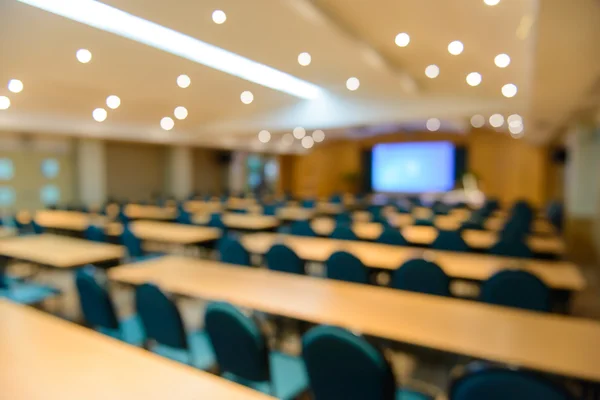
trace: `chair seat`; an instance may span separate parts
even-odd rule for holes
[[[145,340],[145,334],[141,320],[138,315],[135,314],[127,318],[120,321],[120,330],[115,330],[104,328],[97,328],[97,331],[130,344],[137,346],[142,346]]]
[[[164,345],[159,344],[151,348],[153,352],[167,358],[187,364],[203,370],[209,370],[215,363],[215,357],[213,349],[207,334],[203,331],[198,331],[188,335],[188,341],[190,348],[190,350],[179,349]],[[190,357],[192,358],[190,363]]]
[[[0,289],[0,296],[8,299],[14,302],[22,304],[31,305],[38,304],[51,297],[53,297],[59,294],[60,290],[52,287],[31,283],[18,283],[14,284],[10,284],[7,288]]]
[[[426,395],[422,393],[407,389],[397,389],[395,399],[398,400],[433,400],[433,397]]]
[[[165,256],[165,254],[163,253],[150,253],[140,256],[134,257],[130,257],[128,258],[129,262],[134,262],[132,263],[147,261]]]

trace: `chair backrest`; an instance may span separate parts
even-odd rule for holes
[[[487,303],[531,310],[538,311],[549,311],[551,307],[550,290],[541,280],[534,275],[528,272],[520,270],[503,270],[495,274],[482,284],[480,300]]]
[[[209,304],[206,309],[205,318],[205,329],[209,337],[216,356],[217,361],[221,373],[227,372],[251,381],[265,381],[270,379],[268,350],[263,335],[253,321],[230,304],[218,302]]]
[[[271,216],[275,216],[277,213],[277,205],[271,204],[269,205],[264,205],[263,208],[263,214],[266,215]]]
[[[135,297],[135,303],[137,312],[141,319],[147,338],[154,340],[160,344],[181,349],[188,349],[187,337],[181,316],[174,302],[170,299],[156,286],[152,284],[144,284],[136,288]]]
[[[178,213],[176,220],[176,222],[180,224],[193,225],[192,217],[191,213],[188,212],[182,208],[181,208]]]
[[[267,266],[270,270],[299,274],[304,274],[304,263],[292,249],[282,244],[274,244],[265,255]]]
[[[140,257],[144,255],[144,252],[142,248],[142,243],[140,239],[133,233],[128,225],[124,223],[123,227],[123,231],[121,235],[121,243],[125,246],[130,257]]]
[[[119,324],[113,303],[106,289],[99,285],[90,272],[85,269],[80,269],[76,274],[75,281],[79,297],[81,309],[86,322],[91,327],[101,327],[109,329],[119,329]]]
[[[489,253],[495,255],[511,257],[526,258],[530,258],[534,255],[531,250],[527,245],[523,239],[518,237],[508,237],[502,238],[495,244],[489,249]]]
[[[393,272],[390,285],[391,287],[403,290],[428,294],[443,296],[450,296],[450,279],[446,274],[437,264],[421,259],[414,259],[406,262]]]
[[[395,399],[396,384],[392,370],[382,354],[365,340],[343,329],[329,326],[318,326],[309,331],[302,339],[302,356],[306,366],[310,385],[315,400],[337,399],[352,400],[391,400]]]
[[[350,225],[342,223],[336,223],[336,225],[330,236],[332,239],[345,240],[358,240],[357,236],[352,229]]]
[[[348,212],[341,212],[335,216],[335,220],[339,225],[339,223],[350,224],[352,221],[352,215]]]
[[[43,234],[45,230],[45,228],[38,224],[34,219],[31,220],[31,225],[34,233],[37,234]]]
[[[106,242],[106,236],[104,231],[101,227],[94,225],[89,225],[86,229],[84,233],[84,235],[85,239],[96,242]]]
[[[338,194],[335,194],[331,196],[329,200],[331,203],[335,203],[338,204],[342,202],[342,195]]]
[[[251,266],[250,254],[236,238],[227,237],[222,240],[219,244],[219,249],[220,261],[225,263],[248,266]]]
[[[399,229],[391,227],[385,227],[380,235],[376,240],[379,243],[394,245],[405,246],[409,244],[404,237],[399,230]]]
[[[460,231],[456,230],[439,230],[438,235],[434,241],[431,246],[433,249],[455,251],[461,251],[465,252],[471,250],[467,244],[462,237]]]
[[[304,208],[314,208],[316,203],[314,199],[306,199],[301,202],[301,206]]]
[[[365,266],[358,258],[351,254],[343,251],[338,251],[331,255],[326,262],[326,274],[329,279],[339,280],[358,283],[368,283],[368,272]]]
[[[378,205],[370,205],[367,209],[367,210],[372,216],[374,221],[378,216],[379,216],[383,207]]]
[[[317,236],[310,224],[310,221],[306,220],[300,220],[302,221],[297,221],[291,224],[291,233],[294,235],[313,237]]]

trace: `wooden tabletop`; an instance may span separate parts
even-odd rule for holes
[[[265,269],[238,267],[213,261],[173,257],[163,258],[137,264],[134,268],[127,266],[109,270],[109,278],[123,283],[136,284],[153,282],[170,292],[210,300],[227,301],[239,306],[316,323],[336,325],[366,334],[434,349],[587,380],[600,381],[600,323],[589,320],[512,309],[465,300],[452,299],[366,285],[356,284],[276,272]]]
[[[147,205],[130,204],[125,207],[124,211],[127,216],[132,219],[140,219],[163,220],[171,220],[175,219],[177,215],[177,211],[175,207],[163,207]]]
[[[313,209],[298,207],[300,206],[287,206],[285,207],[281,207],[277,209],[277,218],[282,219],[280,220],[297,221],[307,220],[314,217],[315,213]]]
[[[0,239],[5,238],[11,237],[16,235],[17,233],[15,229],[11,228],[4,227],[0,227]]]
[[[139,238],[146,241],[186,245],[200,243],[215,240],[221,237],[222,233],[220,229],[216,228],[181,224],[169,222],[138,220],[130,223],[129,226],[133,233]],[[107,227],[107,234],[116,236],[122,234],[122,228],[121,224],[113,224],[111,228]]]
[[[82,232],[91,224],[102,226],[108,222],[108,219],[102,215],[85,213],[74,211],[50,210],[41,210],[35,213],[35,221],[41,226],[45,228],[57,229]]]
[[[256,214],[224,213],[226,214],[222,214],[222,220],[226,227],[233,229],[258,231],[276,229],[280,224],[278,217]],[[201,224],[205,224],[209,222],[210,218],[209,214],[202,213],[194,215],[193,220],[196,223]]]
[[[94,263],[121,259],[124,254],[124,247],[118,245],[99,243],[62,236],[47,234],[24,236],[4,239],[0,241],[0,255],[49,266],[60,268],[69,268],[76,267],[90,263]]]
[[[317,238],[271,233],[256,233],[242,236],[241,242],[248,251],[255,254],[265,254],[274,244],[282,243],[291,248],[301,259],[319,262],[325,262],[335,251],[344,251],[354,254],[368,267],[379,269],[395,270],[406,261],[415,258],[425,258],[438,264],[452,278],[481,281],[485,280],[499,270],[514,268],[524,269],[535,274],[550,287],[557,290],[580,291],[585,288],[586,282],[578,267],[572,263],[564,261],[553,261],[522,259],[470,253],[443,251],[401,246],[397,246],[361,241],[348,241],[325,238]]]
[[[223,205],[220,201],[216,201],[210,200],[211,201],[194,200],[190,200],[185,203],[185,207],[188,212],[197,213],[202,212],[206,213],[221,212],[223,209]]]
[[[0,386],[7,400],[84,400],[130,399],[161,400],[166,399],[195,400],[204,398],[228,400],[265,400],[274,398],[206,372],[167,359],[108,337],[91,330],[27,307],[0,300],[0,319],[2,323],[0,330]]]

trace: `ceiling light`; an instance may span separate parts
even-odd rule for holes
[[[107,106],[112,109],[116,109],[120,106],[121,102],[120,98],[118,96],[114,95],[111,95],[107,97],[106,102]]]
[[[23,89],[23,82],[17,79],[11,79],[8,83],[8,90],[14,93],[20,93]]]
[[[297,127],[293,129],[293,136],[297,139],[302,139],[304,136],[305,138],[306,133],[305,129],[302,127]]]
[[[312,137],[315,143],[316,142],[323,142],[325,138],[325,134],[324,131],[320,130],[316,130],[312,133]]]
[[[306,52],[305,52],[298,54],[298,63],[302,66],[308,66],[311,62],[312,59],[310,54]]]
[[[191,79],[187,75],[183,74],[177,77],[177,85],[181,88],[185,88],[189,87],[191,83]]]
[[[161,119],[160,124],[161,128],[168,131],[172,129],[173,129],[174,125],[175,124],[173,119],[169,117],[165,117]]]
[[[504,68],[508,66],[509,65],[511,61],[510,57],[506,54],[502,53],[497,55],[494,60],[496,66],[500,68]]]
[[[179,120],[184,120],[188,115],[188,111],[185,107],[181,106],[179,106],[175,108],[174,112],[174,116]]]
[[[42,0],[18,0],[18,1],[79,22],[150,46],[258,84],[305,99],[315,99],[322,93],[322,89],[318,86],[288,74],[200,40],[133,15],[100,2],[92,0],[79,0],[75,1],[59,0],[52,1]]]
[[[458,55],[462,53],[464,49],[464,46],[462,42],[458,41],[452,41],[448,46],[448,50],[450,54],[454,55]]]
[[[489,6],[494,6],[498,4],[499,4],[500,0],[484,0],[484,3]]]
[[[471,86],[477,86],[481,83],[482,79],[482,75],[476,72],[472,72],[468,74],[466,78],[466,82]]]
[[[294,139],[293,135],[289,133],[285,133],[287,134],[284,134],[281,140],[282,144],[286,146],[290,146],[293,143]]]
[[[425,75],[429,78],[433,79],[439,76],[440,70],[438,66],[434,64],[427,66],[425,70]]]
[[[314,141],[312,137],[310,136],[306,136],[302,139],[301,143],[302,145],[305,149],[309,149],[313,147],[314,143]]]
[[[242,102],[242,103],[247,104],[253,103],[254,97],[251,91],[245,91],[241,93],[240,98]]]
[[[79,49],[76,53],[76,57],[79,62],[84,64],[90,62],[92,58],[92,54],[89,50],[85,49]]]
[[[227,18],[225,12],[224,12],[221,10],[215,10],[212,14],[212,18],[215,23],[218,24],[223,24],[226,20]]]
[[[509,125],[509,131],[512,137],[515,138],[519,138],[523,136],[524,128],[525,127],[521,124],[514,126]]]
[[[426,126],[429,131],[437,131],[441,127],[441,123],[439,119],[435,118],[430,118],[432,119],[428,119],[426,123]]]
[[[9,108],[11,104],[10,100],[8,97],[4,96],[0,96],[0,110],[5,110]]]
[[[493,114],[489,119],[489,121],[490,125],[496,128],[497,128],[501,127],[504,123],[504,117],[500,114]]]
[[[476,128],[480,128],[484,126],[485,124],[485,117],[481,115],[473,115],[470,121],[472,126]]]
[[[267,143],[270,141],[271,137],[271,135],[269,131],[265,130],[261,130],[258,134],[258,140],[262,143]]]
[[[98,122],[102,122],[106,120],[107,116],[107,111],[103,108],[97,108],[93,111],[92,115],[94,120]]]
[[[397,46],[402,47],[406,47],[410,42],[410,36],[406,33],[399,33],[395,38],[395,42]]]
[[[512,84],[507,84],[502,87],[502,93],[505,97],[510,98],[514,97],[517,93],[518,90],[516,85]]]
[[[523,121],[521,116],[518,114],[511,114],[507,119],[507,123],[508,121],[509,125],[517,125],[522,124]]]
[[[351,91],[354,91],[358,89],[360,85],[360,83],[359,79],[355,77],[352,77],[347,80],[346,85],[347,89]]]

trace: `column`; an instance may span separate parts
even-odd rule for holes
[[[77,141],[77,174],[79,198],[80,202],[87,206],[98,207],[105,203],[107,199],[106,155],[105,154],[105,142],[100,140],[90,139],[82,139]]]
[[[193,156],[191,147],[177,146],[173,146],[169,148],[167,164],[167,180],[166,184],[167,192],[179,200],[187,199],[193,193]]]

